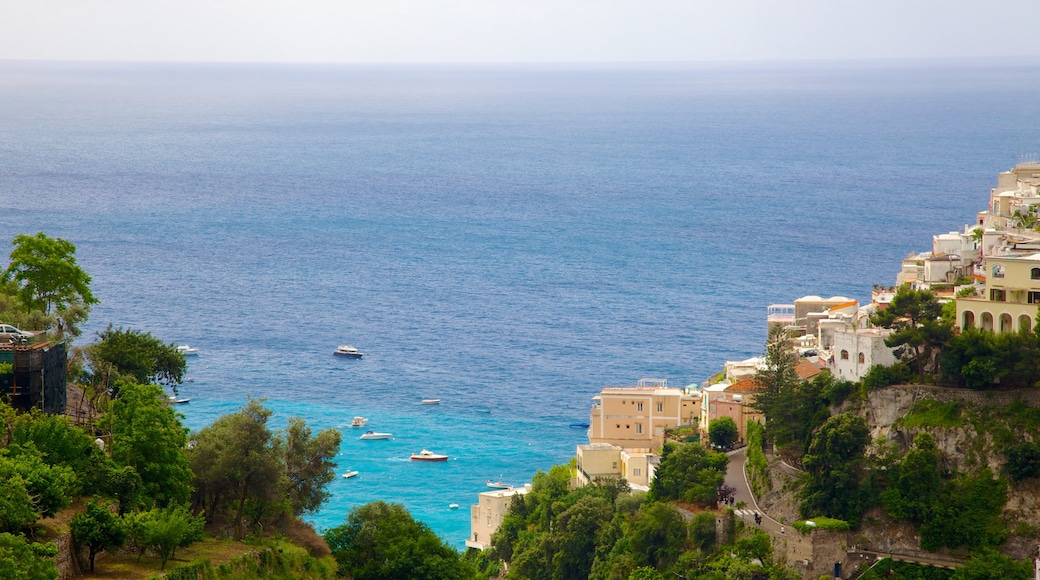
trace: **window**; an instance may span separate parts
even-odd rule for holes
[[[644,403],[641,402],[637,403],[637,410],[638,412],[642,412],[643,410],[643,404]]]
[[[491,518],[489,515],[487,518],[487,526],[490,527],[491,525]]]
[[[633,471],[633,475],[637,477],[640,476],[641,476],[641,469],[639,468],[634,468]]]
[[[663,403],[657,403],[657,412],[663,412]]]
[[[840,358],[843,360],[848,360],[849,358],[849,352],[846,350],[842,350],[840,353]]]
[[[990,292],[990,301],[998,302],[1002,302],[1006,301],[1006,291],[1002,289],[992,289]]]
[[[1029,304],[1035,304],[1040,303],[1040,292],[1029,291],[1027,299]]]
[[[864,364],[865,362],[865,356],[862,352],[858,354],[858,361],[860,364]]]
[[[1040,267],[1035,267],[1031,269],[1030,278],[1034,280],[1040,280]]]
[[[643,425],[641,424],[636,424],[636,433],[638,434],[642,434],[643,432]]]
[[[612,469],[617,469],[617,462],[612,462]]]
[[[997,264],[992,267],[992,276],[995,278],[1004,278],[1004,266],[1000,264]]]

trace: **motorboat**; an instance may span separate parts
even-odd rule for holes
[[[440,403],[440,399],[422,399],[419,404],[426,405],[435,405]]]
[[[489,414],[493,411],[490,409],[485,409],[481,408],[483,409],[476,409],[476,412],[479,413]]]
[[[336,356],[344,357],[349,358],[362,358],[363,354],[354,347],[349,345],[341,345],[332,353]]]
[[[351,422],[350,427],[355,428],[363,427],[368,424],[369,419],[359,416],[355,416]]]
[[[185,356],[199,356],[199,349],[185,344],[186,345],[180,345],[176,347],[177,352]]]
[[[582,423],[578,422],[580,423],[572,423],[568,426],[571,428],[580,429],[586,429],[590,427],[590,423]]]
[[[389,439],[393,436],[391,433],[368,431],[359,437],[362,440],[382,440]]]
[[[450,510],[454,510],[459,509],[459,504],[454,503],[450,503],[448,507]]]
[[[433,452],[423,449],[419,454],[413,453],[409,459],[416,461],[422,461],[435,462],[446,461],[449,457],[446,455],[433,453]]]
[[[351,470],[346,472],[341,476],[345,479],[353,478],[359,474],[359,472],[355,470]]]
[[[168,398],[168,402],[171,404],[185,404],[190,402],[190,398],[180,398],[175,395],[170,395]]]
[[[494,482],[489,479],[486,482],[487,487],[495,489],[511,489],[513,486],[504,482],[500,480],[496,482]]]

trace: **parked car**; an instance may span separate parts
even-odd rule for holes
[[[11,325],[0,323],[0,342],[19,342],[26,341],[35,336],[35,333],[21,330]]]

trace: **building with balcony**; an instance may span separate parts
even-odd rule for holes
[[[984,295],[980,297],[961,297],[956,299],[957,309],[957,323],[960,329],[974,328],[998,332],[1009,332],[1030,331],[1040,306],[1040,252],[1023,255],[993,256],[985,258],[984,265],[986,273]]]
[[[662,449],[664,442],[666,429],[692,424],[697,419],[699,394],[686,392],[677,388],[668,388],[663,380],[643,379],[637,387],[605,387],[593,399],[595,403],[590,413],[589,443],[603,443],[617,446],[624,449]]]

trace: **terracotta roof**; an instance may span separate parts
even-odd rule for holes
[[[749,392],[754,392],[762,389],[763,385],[754,378],[746,378],[748,379],[743,379],[725,389],[728,392],[734,393]]]
[[[822,369],[813,363],[803,357],[796,365],[794,370],[799,377],[804,380],[810,379],[820,373]]]

